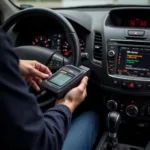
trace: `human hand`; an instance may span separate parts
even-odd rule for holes
[[[42,81],[42,79],[46,79],[47,78],[51,75],[52,75],[51,71],[44,65],[36,61],[28,60],[20,60],[19,63],[19,67],[22,74],[25,80],[32,85],[35,89],[35,90],[39,92],[40,90],[39,84],[40,85]]]
[[[59,100],[57,100],[56,104],[62,104],[67,106],[71,111],[72,113],[78,105],[83,102],[85,98],[87,95],[86,86],[87,88],[88,81],[88,77],[84,77],[81,82],[79,86],[75,88],[74,88],[66,94],[66,95],[63,99]]]

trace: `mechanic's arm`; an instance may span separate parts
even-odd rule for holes
[[[9,43],[7,38],[4,33],[0,29],[0,142],[0,147],[5,147],[5,149],[26,150],[26,149],[31,150],[31,149],[42,150],[60,150],[69,128],[71,119],[71,114],[77,106],[86,96],[86,92],[87,78],[84,78],[82,82],[79,86],[68,93],[64,99],[58,102],[60,103],[53,108],[48,110],[44,115],[40,110],[35,97],[29,93],[28,88],[26,84],[22,79],[19,67],[18,68],[19,63],[18,59],[14,53],[13,54],[12,48]],[[79,96],[74,97],[71,95],[75,93]],[[73,98],[78,98],[76,100]]]

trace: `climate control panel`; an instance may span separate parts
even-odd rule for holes
[[[123,104],[120,104],[120,105],[114,100],[108,100],[106,104],[108,110],[111,111],[115,111],[119,110],[120,113],[126,115],[130,117],[136,117],[137,116],[139,111],[138,106],[137,106],[134,104],[127,105]],[[150,106],[148,110],[148,111],[150,115]]]
[[[120,113],[123,119],[124,118],[131,118],[150,119],[150,101],[148,100],[142,100],[144,99],[138,100],[140,99],[136,100],[128,97],[128,99],[125,98],[127,97],[115,97],[117,98],[113,97],[115,98],[109,98],[105,100],[105,104],[107,111],[116,111]]]

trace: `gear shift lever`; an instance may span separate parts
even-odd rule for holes
[[[121,117],[119,113],[115,112],[110,112],[108,115],[108,141],[107,148],[105,149],[110,150],[112,150],[119,149],[117,136],[117,132],[121,121]]]
[[[115,112],[110,112],[108,115],[108,127],[109,137],[116,138],[117,136],[117,132],[121,121],[121,117],[119,113]]]

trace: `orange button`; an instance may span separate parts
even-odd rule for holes
[[[131,82],[129,86],[130,88],[134,88],[135,87],[134,83]]]
[[[67,74],[67,72],[63,70],[62,70],[59,72],[66,74]]]

